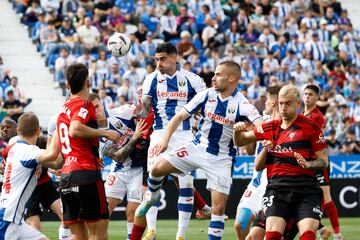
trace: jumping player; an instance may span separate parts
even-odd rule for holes
[[[182,107],[186,104],[199,92],[205,89],[205,84],[201,78],[195,74],[180,68],[176,61],[177,59],[177,48],[170,43],[166,42],[157,46],[155,56],[155,60],[157,64],[157,70],[146,77],[143,84],[142,101],[143,109],[140,117],[145,118],[152,107],[155,118],[153,126],[154,130],[150,138],[150,145],[148,155],[148,170],[150,170],[158,158],[154,153],[154,148],[163,138],[169,122]],[[200,197],[193,191],[193,177],[189,174],[179,178],[179,192],[178,207],[179,215],[178,230],[176,235],[178,240],[185,238],[185,232],[188,226],[190,219],[194,202],[194,197]],[[182,122],[182,126],[176,131],[177,138],[172,140],[169,145],[169,150],[175,149],[182,144],[187,142],[192,138],[191,125],[192,119],[186,119]],[[152,207],[147,215],[148,231],[144,239],[155,239],[155,224],[157,213],[157,207]],[[145,231],[143,227],[134,226],[134,230],[138,232]],[[206,211],[210,212],[208,205]]]
[[[241,75],[240,67],[237,63],[230,61],[225,61],[217,66],[213,80],[214,87],[206,90],[199,93],[174,116],[168,125],[162,140],[155,148],[155,154],[157,155],[165,151],[169,145],[169,141],[176,138],[170,138],[179,126],[187,119],[199,110],[201,115],[199,122],[197,134],[193,140],[162,156],[155,164],[151,170],[148,179],[149,191],[144,200],[136,211],[135,223],[141,223],[148,209],[158,201],[159,193],[164,176],[171,173],[178,173],[185,174],[199,168],[205,171],[208,180],[207,187],[211,192],[212,202],[212,213],[208,233],[208,239],[221,239],[224,229],[225,209],[232,181],[231,173],[232,167],[232,161],[236,153],[232,139],[232,129],[235,122],[247,120],[252,122],[258,127],[263,121],[257,110],[237,89],[237,82]],[[135,240],[140,238],[131,238]]]

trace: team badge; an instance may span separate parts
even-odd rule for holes
[[[294,135],[295,137],[295,132],[291,132],[289,135],[290,139],[293,140]]]
[[[123,127],[123,123],[122,125],[121,121],[118,121],[115,125],[115,126],[117,129],[121,129]]]
[[[187,83],[183,80],[181,80],[178,82],[179,86],[184,87],[186,84]]]
[[[234,114],[235,112],[235,107],[230,106],[228,109],[228,113],[230,114]]]

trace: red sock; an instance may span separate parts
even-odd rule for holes
[[[196,208],[200,210],[204,208],[206,204],[206,203],[201,196],[194,187],[194,204]]]
[[[312,231],[306,231],[300,236],[300,240],[316,240],[316,236],[314,232]]]
[[[325,204],[324,207],[324,208],[327,212],[327,214],[331,224],[334,231],[334,234],[336,234],[340,233],[340,228],[339,223],[338,214],[336,206],[332,200],[331,201]]]
[[[146,226],[139,226],[135,224],[134,225],[132,231],[130,240],[141,240],[143,234],[146,228]]]
[[[265,236],[266,234],[266,236],[265,240],[281,240],[282,236],[283,235],[279,232],[275,231],[266,231]]]

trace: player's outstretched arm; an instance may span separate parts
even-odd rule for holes
[[[257,141],[257,139],[253,131],[246,131],[245,127],[241,125],[243,124],[241,123],[237,123],[234,125],[233,138],[234,144],[237,146],[244,146]]]
[[[55,130],[55,134],[51,140],[50,144],[48,144],[46,150],[40,153],[37,157],[38,162],[43,166],[55,169],[61,168],[61,167],[63,163],[63,159],[60,153],[60,149],[59,145],[57,132]]]
[[[150,111],[152,104],[152,97],[145,95],[143,95],[142,98],[142,110],[138,116],[138,117],[142,118],[146,118],[148,115]]]
[[[112,153],[110,151],[109,153],[105,152],[105,156],[106,155],[111,158],[117,162],[122,163],[128,158],[133,150],[136,143],[139,138],[141,138],[142,135],[146,129],[147,125],[145,121],[146,120],[141,120],[137,123],[135,131],[133,135],[130,139],[128,143],[118,150]]]
[[[165,133],[162,140],[159,144],[155,146],[154,150],[156,155],[158,155],[166,150],[168,146],[169,141],[171,137],[178,127],[184,120],[188,119],[190,115],[189,114],[185,109],[181,109],[171,120],[168,125]]]
[[[329,149],[325,148],[321,150],[316,152],[315,151],[316,159],[312,161],[306,161],[302,155],[296,152],[294,152],[294,155],[299,165],[305,169],[318,170],[324,169],[328,167],[328,150]]]
[[[97,138],[104,137],[114,142],[118,142],[120,140],[120,136],[117,131],[111,130],[107,130],[97,129],[89,127],[77,120],[73,121],[71,121],[69,131],[69,136],[73,137],[74,138],[78,137],[81,138]]]
[[[256,171],[260,171],[264,169],[265,168],[266,158],[268,150],[272,148],[273,146],[272,142],[268,140],[263,140],[265,141],[262,141],[263,148],[256,158],[255,159],[254,166]]]

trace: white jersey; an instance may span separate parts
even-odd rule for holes
[[[210,88],[196,95],[184,108],[191,116],[201,108],[201,119],[199,120],[198,127],[199,130],[195,136],[194,143],[206,146],[206,152],[216,155],[225,154],[235,158],[236,152],[233,142],[233,127],[236,122],[247,120],[253,122],[256,120],[261,118],[256,108],[245,98],[243,94],[236,89],[227,99],[222,99],[218,92],[213,88]]]
[[[23,215],[25,208],[25,206],[29,199],[37,184],[37,177],[40,176],[41,171],[41,167],[38,163],[37,157],[43,150],[39,149],[37,146],[31,145],[22,140],[18,140],[15,144],[11,146],[7,157],[4,178],[4,182],[2,188],[0,200],[0,213],[3,217],[2,220],[19,224],[22,222]]]
[[[178,68],[178,69],[172,77],[165,74],[162,74],[157,70],[146,77],[143,84],[143,95],[152,97],[152,106],[155,118],[154,119],[154,130],[166,129],[168,123],[175,115],[179,111],[198,93],[206,88],[204,81],[197,75],[183,69]],[[177,130],[191,130],[191,119],[186,119]]]
[[[130,139],[134,133],[136,127],[136,123],[135,118],[136,116],[134,112],[136,106],[127,104],[116,108],[112,109],[108,111],[105,111],[107,120],[107,127],[104,129],[109,129],[117,131],[121,136],[120,141],[116,145],[117,148],[120,148],[127,144]],[[127,170],[131,168],[140,167],[141,165],[132,152],[123,164],[119,163],[115,161],[112,162],[111,167],[111,172],[115,172],[121,170]],[[105,138],[100,138],[99,141],[100,144],[99,149],[100,156],[103,158],[108,147],[115,145],[112,141]]]

